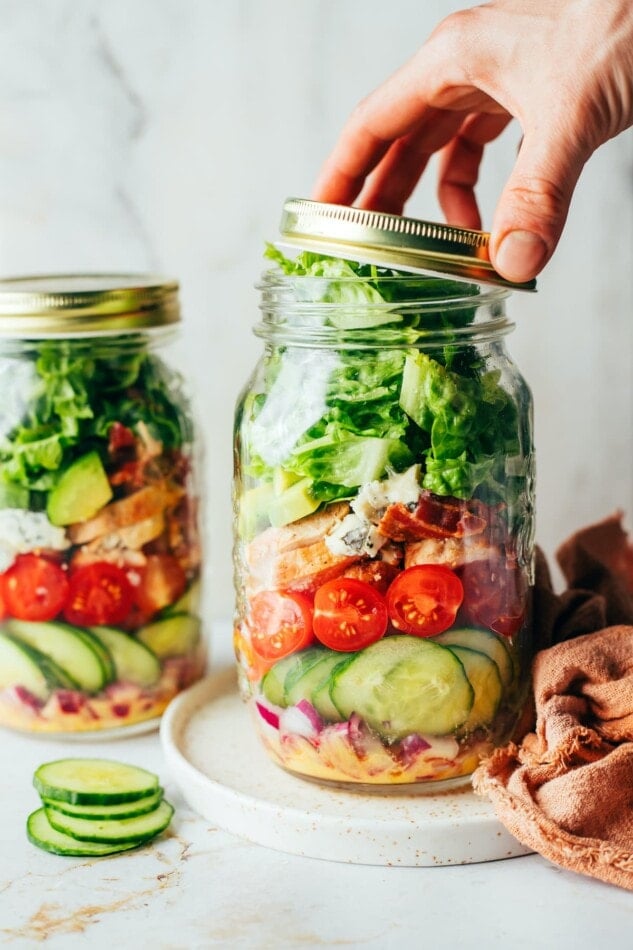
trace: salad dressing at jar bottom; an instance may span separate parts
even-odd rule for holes
[[[264,353],[237,405],[235,435],[235,643],[241,690],[262,743],[276,764],[305,778],[357,789],[435,789],[467,780],[481,758],[510,738],[527,696],[532,645],[530,591],[533,579],[533,454],[531,393],[505,348],[507,290],[485,261],[485,235],[354,209],[290,200],[281,226],[284,239],[304,247],[292,256],[270,246],[270,266],[260,281],[262,319],[255,332],[264,340]],[[414,259],[425,274],[408,271]]]
[[[199,611],[201,563],[195,438],[189,400],[180,377],[163,356],[180,320],[177,284],[135,275],[40,277],[0,281],[0,376],[4,401],[0,409],[0,724],[30,733],[91,737],[152,727],[172,697],[204,673],[204,649]]]

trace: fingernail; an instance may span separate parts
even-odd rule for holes
[[[538,235],[528,231],[517,230],[508,233],[503,239],[495,255],[495,268],[510,281],[521,282],[533,278],[538,272],[546,259],[548,251],[546,244]]]

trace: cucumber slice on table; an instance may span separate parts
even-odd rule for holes
[[[7,622],[6,627],[10,634],[46,656],[68,673],[79,689],[91,693],[97,693],[114,678],[114,669],[110,655],[99,641],[88,631],[57,622],[37,622],[12,619]]]
[[[159,659],[188,654],[196,647],[200,639],[201,622],[199,618],[190,614],[184,613],[170,615],[141,628],[137,634],[138,639],[154,653]]]
[[[412,733],[439,735],[450,734],[467,720],[474,702],[474,691],[459,660],[449,649],[428,640],[404,635],[385,637],[359,652],[349,664],[333,674],[330,695],[334,704],[345,719],[355,713],[382,736],[390,740],[399,740]]]
[[[52,828],[81,841],[123,844],[143,841],[153,838],[165,830],[172,818],[174,809],[167,801],[163,800],[150,812],[139,816],[124,818],[92,819],[69,815],[50,807],[46,807],[46,815]]]
[[[511,655],[505,643],[500,636],[490,630],[474,628],[456,628],[448,630],[432,639],[445,646],[461,646],[484,653],[497,664],[503,685],[507,687],[512,681],[514,677],[514,667]]]
[[[78,684],[49,658],[36,649],[4,632],[0,632],[0,689],[20,685],[40,700],[45,702],[55,688],[78,689]]]
[[[93,635],[100,641],[109,652],[114,663],[116,679],[143,687],[149,687],[156,684],[161,675],[161,665],[154,653],[143,643],[138,640],[133,636],[115,628],[104,626],[90,628]]]
[[[457,657],[464,667],[467,676],[474,690],[474,702],[469,715],[463,726],[465,731],[471,731],[480,726],[488,725],[493,721],[503,694],[503,686],[497,665],[490,657],[483,653],[464,647],[455,645],[448,647]]]
[[[154,810],[161,802],[163,795],[163,789],[159,787],[155,793],[135,801],[109,805],[92,804],[80,805],[48,798],[42,798],[44,806],[54,809],[67,815],[88,819],[116,819],[129,818],[145,814]]]
[[[155,794],[159,786],[157,776],[145,769],[107,759],[67,758],[47,763],[39,767],[35,772],[33,782],[36,789],[42,798],[65,801],[76,804],[114,804],[133,801]]]
[[[104,856],[130,850],[144,843],[142,840],[125,844],[112,842],[102,842],[80,841],[54,829],[50,824],[47,817],[45,808],[42,807],[31,814],[27,820],[27,838],[36,846],[51,853],[65,856],[92,857]]]

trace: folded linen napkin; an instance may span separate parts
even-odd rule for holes
[[[554,593],[545,560],[539,551],[535,595],[535,628],[539,650],[532,665],[534,710],[529,710],[515,741],[496,751],[480,765],[473,777],[474,790],[490,798],[500,821],[518,840],[558,865],[633,890],[633,550],[622,527],[621,513],[574,534],[556,553],[568,587],[560,596]]]

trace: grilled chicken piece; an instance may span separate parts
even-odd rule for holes
[[[141,522],[162,516],[166,509],[173,507],[183,495],[184,489],[178,486],[162,483],[142,488],[128,496],[107,505],[95,516],[87,521],[69,526],[68,535],[73,544],[85,544],[126,528],[133,528]]]
[[[473,537],[465,539],[449,538],[445,539],[426,539],[404,545],[405,558],[404,563],[405,568],[423,564],[439,564],[455,569],[463,565],[482,560],[500,557],[500,548],[490,544],[488,538],[478,537]]]
[[[108,561],[124,566],[140,566],[144,565],[146,558],[140,548],[161,536],[165,529],[165,521],[162,511],[154,516],[121,528],[117,531],[104,535],[84,545],[74,554],[72,562],[74,567],[98,561]]]
[[[341,573],[348,566],[358,560],[360,556],[344,556],[332,554],[323,539],[350,511],[349,504],[342,502],[327,506],[322,512],[308,516],[282,528],[269,528],[256,537],[248,546],[245,553],[249,573],[249,593],[265,589],[270,590],[288,588],[300,590],[315,586]]]

